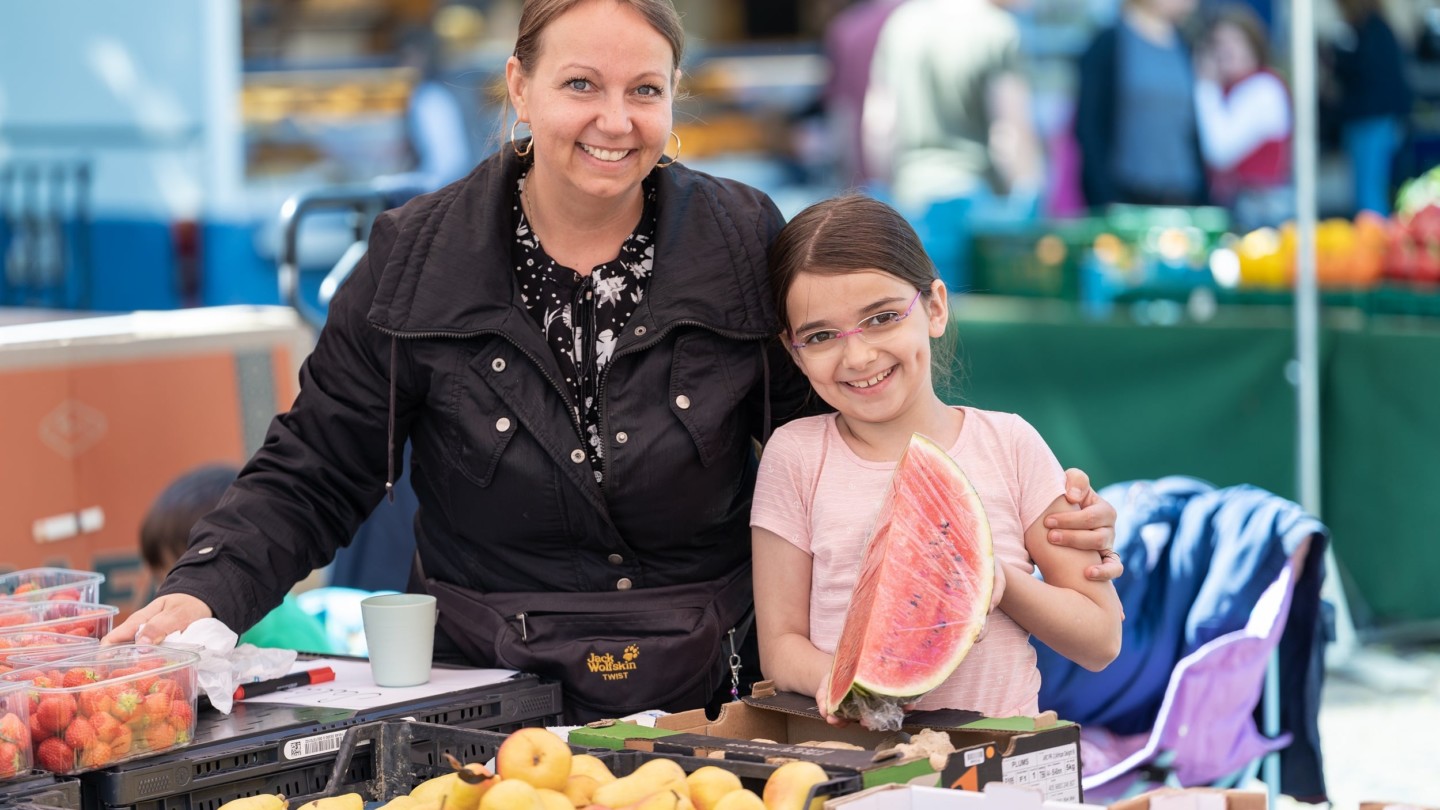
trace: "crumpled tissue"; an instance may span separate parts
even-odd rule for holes
[[[194,622],[183,631],[173,632],[164,639],[163,644],[190,650],[200,656],[197,672],[197,685],[207,696],[214,707],[226,715],[233,709],[235,687],[240,684],[279,677],[288,674],[297,656],[297,651],[257,647],[251,644],[237,644],[239,636],[218,619],[208,618]]]

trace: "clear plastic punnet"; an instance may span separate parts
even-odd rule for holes
[[[102,637],[112,629],[118,607],[96,603],[60,601],[50,601],[30,603],[0,601],[0,632],[39,631],[98,638]]]
[[[98,638],[41,631],[23,631],[0,633],[0,673],[31,666],[35,664],[88,652],[99,645]]]
[[[106,578],[103,574],[85,571],[54,567],[39,567],[12,572],[0,576],[0,599],[31,602],[50,601],[64,601],[97,603],[100,599],[100,586]]]
[[[32,752],[30,742],[29,703],[24,685],[0,682],[0,781],[12,779],[26,774],[32,768]]]
[[[71,774],[103,768],[139,757],[183,747],[194,739],[196,707],[195,671],[200,657],[192,652],[151,645],[116,645],[0,675],[0,686],[7,682],[22,686],[20,693],[27,697],[33,767],[59,774]]]

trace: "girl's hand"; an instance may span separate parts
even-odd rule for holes
[[[997,609],[1002,602],[1005,590],[1007,578],[1007,565],[997,558],[994,565],[994,580],[992,596],[989,609],[992,612]]]
[[[830,674],[828,671],[823,678],[815,696],[818,712],[831,726],[842,727],[849,725],[849,721],[829,713],[826,703],[830,687]]]
[[[1067,502],[1081,507],[1078,511],[1060,512],[1047,516],[1045,522],[1049,542],[1074,548],[1099,552],[1102,558],[1101,562],[1086,569],[1085,578],[1095,581],[1110,581],[1123,575],[1124,567],[1114,549],[1116,511],[1110,504],[1102,499],[1091,489],[1088,477],[1083,471],[1074,468],[1066,470],[1065,498]]]

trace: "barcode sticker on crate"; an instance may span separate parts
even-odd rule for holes
[[[332,732],[297,738],[287,741],[281,749],[282,756],[287,760],[295,760],[338,751],[346,731],[341,730]],[[361,740],[359,745],[369,745],[369,740]]]

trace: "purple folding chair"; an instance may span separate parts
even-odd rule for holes
[[[1309,545],[1306,539],[1259,598],[1244,628],[1214,638],[1179,661],[1173,670],[1153,728],[1147,733],[1120,736],[1101,728],[1082,727],[1082,786],[1088,801],[1110,802],[1161,785],[1183,787],[1202,785],[1231,786],[1246,782],[1258,773],[1262,760],[1269,759],[1278,772],[1278,751],[1290,743],[1292,735],[1279,733],[1279,679],[1275,651],[1285,628],[1295,584]],[[1257,729],[1253,715],[1263,696],[1266,734]],[[1265,780],[1273,802],[1279,779]]]

